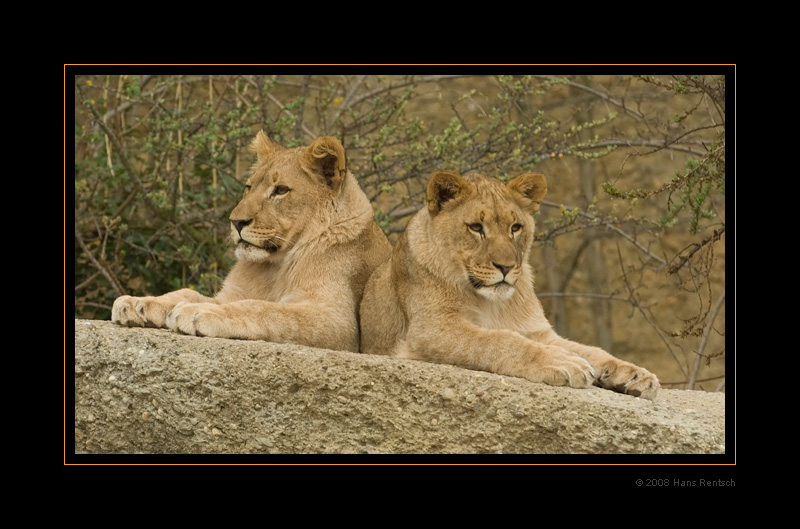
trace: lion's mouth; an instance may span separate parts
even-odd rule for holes
[[[267,241],[261,246],[256,245],[249,242],[241,238],[238,244],[241,247],[250,247],[259,248],[264,250],[270,253],[275,253],[280,250],[280,246],[272,241]]]
[[[483,281],[472,276],[469,276],[469,281],[472,287],[476,289],[487,288],[509,287],[513,287],[513,285],[504,280],[491,284],[487,284]]]
[[[508,299],[513,295],[516,290],[512,284],[504,280],[491,284],[487,284],[483,281],[474,277],[470,276],[469,279],[471,285],[475,290],[476,294],[490,300],[498,300],[500,301]]]
[[[484,282],[472,276],[469,276],[469,281],[472,287],[476,289],[478,289],[482,288],[486,286]]]

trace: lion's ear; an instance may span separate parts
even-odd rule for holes
[[[538,211],[540,204],[547,192],[547,183],[544,175],[537,173],[526,173],[512,179],[506,184],[511,191],[520,195],[520,203],[526,210],[532,214]]]
[[[256,153],[258,161],[262,161],[267,157],[276,152],[284,148],[270,140],[262,130],[259,131],[251,143],[250,147],[252,151]]]
[[[346,161],[344,149],[342,145],[335,137],[330,136],[326,136],[317,139],[307,148],[307,160],[309,163],[311,171],[318,175],[328,186],[335,190],[339,188],[346,174]]]
[[[432,217],[441,211],[445,203],[455,198],[464,191],[466,182],[462,177],[454,172],[448,171],[437,171],[431,175],[427,188],[427,207]]]

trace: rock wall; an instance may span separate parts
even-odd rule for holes
[[[725,454],[725,394],[663,389],[654,402],[595,388],[582,390],[552,387],[520,379],[437,364],[263,342],[191,337],[159,329],[127,329],[105,321],[75,320],[75,455],[92,454],[629,454]]]

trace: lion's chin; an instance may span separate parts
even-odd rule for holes
[[[484,298],[495,301],[503,301],[512,297],[515,291],[515,287],[505,282],[501,282],[490,286],[484,286],[477,289],[477,293]]]
[[[267,249],[252,245],[244,241],[240,241],[237,245],[234,254],[237,260],[257,263],[266,261],[270,259],[278,249],[276,246],[272,245]]]

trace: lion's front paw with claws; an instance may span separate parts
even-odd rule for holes
[[[557,386],[565,386],[577,388],[586,388],[591,386],[594,380],[595,372],[588,361],[559,347],[543,347],[539,353],[537,362],[532,365],[526,377],[531,380]]]
[[[160,300],[156,297],[149,296],[143,297],[136,297],[125,295],[117,298],[114,302],[112,309],[112,321],[118,324],[133,327],[164,327],[166,315],[171,307]]]
[[[643,368],[630,363],[615,359],[604,364],[598,372],[597,383],[601,387],[613,390],[618,392],[652,400],[656,397],[660,385],[656,375]]]
[[[223,336],[224,320],[224,310],[218,305],[211,303],[196,303],[180,302],[166,316],[166,327],[174,331],[190,335],[201,336]]]

